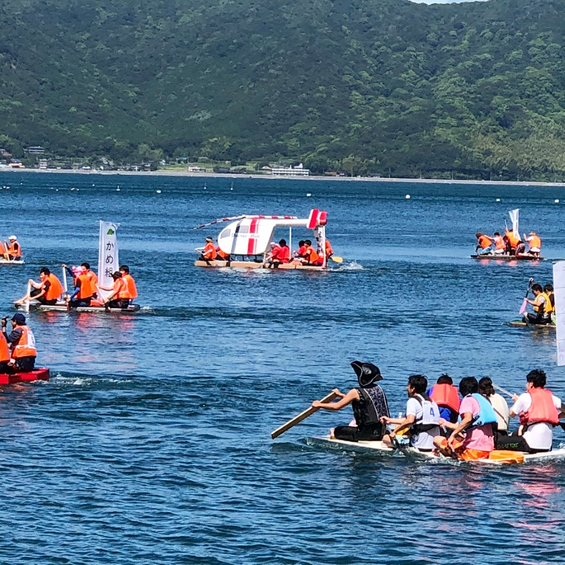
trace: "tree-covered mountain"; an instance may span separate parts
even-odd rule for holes
[[[256,0],[122,0],[113,4],[96,0],[4,0],[0,7],[0,145],[18,155],[26,145],[43,145],[51,154],[104,156],[119,161],[158,155],[204,157],[242,162],[250,160],[291,162],[301,161],[315,171],[340,170],[353,174],[434,175],[450,173],[483,177],[493,173],[524,178],[565,178],[565,91],[564,42],[565,0],[509,0],[443,5],[414,4],[405,0],[285,0],[276,3]]]

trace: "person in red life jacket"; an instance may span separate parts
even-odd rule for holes
[[[448,438],[439,437],[434,440],[434,444],[442,454],[453,457],[463,461],[471,461],[489,458],[490,453],[494,450],[494,437],[497,419],[496,414],[487,398],[479,393],[479,385],[476,377],[465,377],[460,381],[459,392],[463,398],[459,409],[460,417],[456,425],[442,419],[440,424],[452,430]]]
[[[101,290],[111,291],[111,294],[106,297],[103,301],[103,305],[107,308],[118,308],[123,309],[127,308],[129,304],[128,291],[124,280],[120,271],[115,271],[112,276],[114,283],[112,289],[99,286]]]
[[[515,449],[532,453],[551,451],[553,441],[553,427],[559,425],[559,418],[565,414],[561,399],[552,394],[549,390],[545,388],[547,380],[546,373],[540,369],[534,369],[526,375],[526,392],[516,397],[513,405],[510,409],[510,418],[518,416],[522,427],[520,434],[524,442]],[[511,449],[508,445],[504,449]]]
[[[136,284],[135,280],[130,273],[129,266],[123,264],[118,270],[122,273],[122,277],[125,282],[129,301],[131,303],[138,297],[138,293]]]
[[[207,262],[215,260],[217,256],[216,246],[215,246],[213,238],[207,236],[205,246],[201,254],[200,259]]]
[[[358,378],[359,388],[354,388],[346,394],[334,388],[334,392],[341,397],[338,401],[325,403],[318,401],[312,402],[312,407],[325,410],[334,411],[341,410],[351,404],[355,419],[354,425],[337,426],[331,433],[331,437],[350,441],[369,440],[381,440],[386,428],[380,419],[390,416],[387,398],[383,390],[377,383],[383,378],[378,367],[374,364],[355,361],[351,364]]]
[[[216,245],[216,249],[217,259],[225,261],[229,263],[231,259],[231,255],[222,251],[220,247]]]
[[[458,418],[460,403],[461,401],[458,390],[453,384],[452,378],[446,374],[442,374],[437,380],[436,384],[432,387],[428,394],[431,399],[438,405],[440,412],[440,416],[445,420],[455,424]]]
[[[20,244],[17,240],[17,237],[14,235],[10,235],[8,245],[6,251],[8,260],[21,260],[23,257],[23,252]]]
[[[326,259],[328,262],[333,255],[334,255],[334,251],[330,241],[327,238],[325,241],[325,251]]]
[[[90,306],[93,299],[97,298],[98,284],[98,277],[94,272],[90,270],[90,264],[86,262],[81,264],[81,268],[74,280],[75,291],[72,296],[69,302],[69,307]]]
[[[381,421],[385,424],[394,424],[396,428],[383,437],[383,443],[392,448],[397,435],[407,432],[410,439],[410,446],[422,452],[431,452],[434,448],[434,439],[440,435],[440,413],[438,405],[428,397],[426,392],[428,384],[427,378],[423,375],[411,375],[408,380],[407,393],[406,418],[394,418],[382,417]]]
[[[476,234],[477,243],[474,251],[478,254],[487,254],[492,253],[492,246],[494,242],[492,238],[478,231]]]
[[[266,263],[269,268],[277,268],[281,264],[285,264],[290,262],[290,250],[285,239],[281,239],[278,243],[274,245],[267,259]]]
[[[304,243],[305,248],[304,255],[297,259],[303,264],[315,266],[321,266],[323,263],[323,259],[312,246],[312,240],[305,240]]]
[[[11,354],[9,345],[4,330],[0,334],[0,373],[6,373],[11,371],[10,360],[11,362]],[[7,318],[3,318],[2,323],[5,329],[7,322]]]
[[[64,293],[64,289],[59,279],[46,267],[42,267],[40,271],[40,281],[37,282],[30,279],[28,282],[32,289],[29,295],[25,296],[16,302],[17,305],[21,305],[30,300],[35,300],[46,305],[54,305],[59,301]]]
[[[30,328],[26,324],[26,319],[24,315],[18,312],[12,316],[12,331],[8,336],[6,327],[7,323],[5,317],[2,321],[2,332],[11,349],[11,363],[16,372],[28,372],[34,369],[37,352],[34,335]]]
[[[304,259],[306,255],[307,247],[304,240],[300,240],[298,243],[298,249],[294,254],[294,258],[301,262],[303,258]]]

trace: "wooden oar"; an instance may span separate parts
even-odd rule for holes
[[[278,437],[307,418],[318,411],[319,408],[310,407],[281,426],[271,433],[271,438],[274,439]],[[332,391],[332,392],[319,401],[323,403],[330,402],[335,399],[339,397],[339,395]]]
[[[332,255],[330,258],[333,262],[340,264],[342,264],[344,261],[343,257],[339,256]]]

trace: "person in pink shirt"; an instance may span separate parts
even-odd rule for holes
[[[478,380],[474,377],[465,377],[460,382],[459,389],[462,399],[459,411],[459,421],[455,424],[442,420],[440,424],[453,430],[448,438],[436,438],[434,444],[444,455],[453,456],[462,461],[471,461],[488,458],[490,454],[494,449],[494,438],[496,415],[487,398],[479,394]]]

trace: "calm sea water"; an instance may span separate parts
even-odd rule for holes
[[[25,267],[0,267],[1,313],[12,314],[12,301],[25,293],[25,282],[45,264],[58,273],[61,263],[97,262],[98,219],[119,222],[121,261],[129,265],[138,282],[143,313],[133,316],[58,314],[29,315],[40,349],[39,363],[52,369],[53,379],[45,384],[0,389],[2,495],[0,561],[4,563],[563,563],[565,464],[499,468],[414,463],[398,458],[346,454],[307,447],[303,438],[325,434],[332,425],[349,421],[351,413],[319,413],[273,442],[270,432],[337,386],[346,391],[356,384],[350,361],[367,360],[379,364],[394,412],[403,410],[406,377],[418,371],[434,381],[444,371],[455,377],[490,375],[506,389],[521,391],[527,371],[538,366],[548,371],[551,388],[565,398],[565,369],[557,367],[553,334],[509,328],[504,323],[516,319],[530,276],[543,283],[551,280],[551,260],[540,264],[482,264],[470,260],[475,232],[502,229],[509,209],[520,207],[522,231],[540,230],[548,259],[565,258],[564,191],[558,188],[312,181],[43,174],[0,174],[0,237],[17,233],[27,255]],[[307,215],[313,206],[329,210],[329,238],[346,263],[329,273],[246,273],[195,269],[195,248],[220,229],[193,230],[194,226],[218,217],[248,213]],[[565,432],[555,431],[556,443],[565,442]]]

